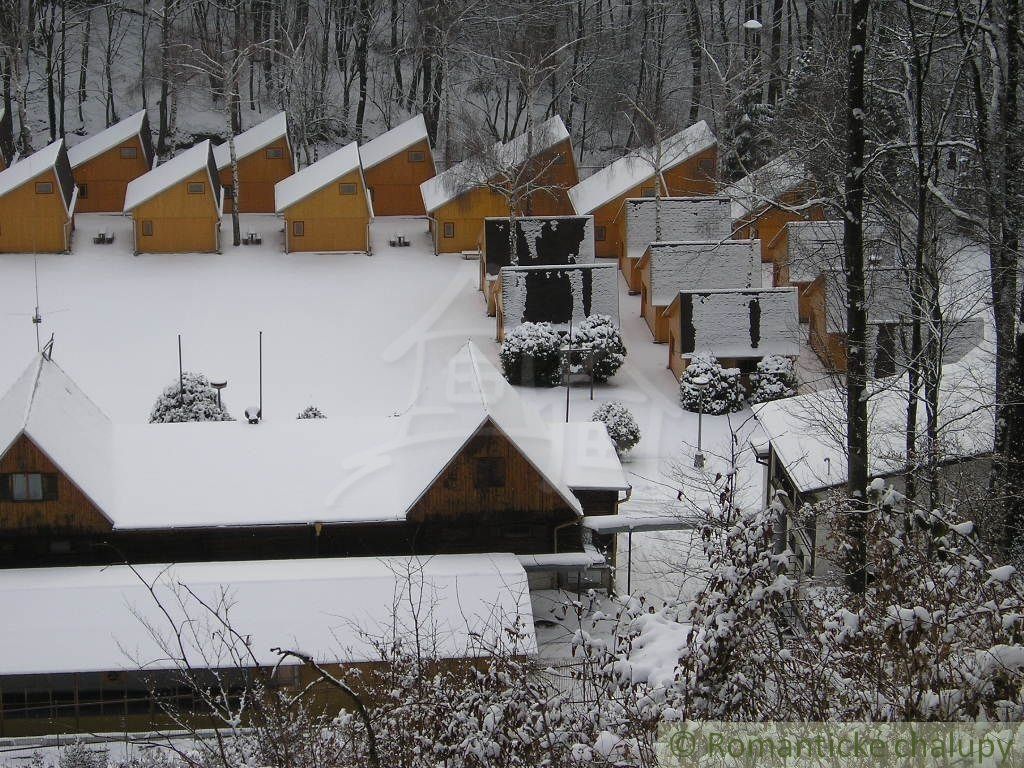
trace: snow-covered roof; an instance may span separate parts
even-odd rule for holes
[[[893,267],[870,267],[865,270],[865,286],[868,322],[872,324],[898,323],[910,315],[912,298],[905,274],[901,269]],[[847,294],[845,272],[832,269],[824,272],[826,329],[830,333],[845,333],[847,322]]]
[[[524,266],[547,265],[563,265],[595,262],[593,216],[529,216],[525,217],[515,217],[514,224],[516,232],[518,265]],[[510,217],[487,217],[484,221],[484,247],[482,255],[488,275],[495,277],[503,267],[512,265],[509,231]]]
[[[53,361],[39,354],[25,370],[12,387],[0,399],[0,457],[24,434],[103,512],[111,505],[113,498],[113,426],[105,414],[81,391],[70,377]]]
[[[762,276],[759,240],[726,240],[705,242],[656,242],[649,245],[640,263],[650,263],[651,302],[653,306],[669,306],[681,291],[716,289],[761,288]]]
[[[241,159],[261,150],[281,137],[287,138],[287,120],[286,113],[282,111],[234,137],[234,141],[236,158]],[[217,169],[222,170],[230,166],[230,149],[226,140],[214,148],[214,157]]]
[[[797,358],[801,349],[801,334],[797,306],[797,293],[796,288],[776,288],[699,291],[682,291],[675,300],[680,306],[680,326],[678,330],[682,357],[688,358],[698,354],[709,354],[718,358],[758,358],[773,354]]]
[[[215,178],[211,144],[209,140],[204,140],[184,152],[157,166],[145,174],[129,182],[126,191],[124,211],[129,212],[176,184],[202,170],[206,169],[209,176],[212,190],[219,190],[219,180]]]
[[[848,468],[846,449],[846,391],[827,389],[807,394],[753,406],[755,416],[782,465],[799,492],[810,492],[846,483]],[[943,366],[940,382],[940,439],[943,458],[950,459],[983,455],[992,450],[994,430],[994,366],[976,349],[961,361]],[[892,475],[904,469],[906,452],[906,376],[899,379],[882,379],[870,383],[868,400],[869,470],[872,476]],[[918,408],[919,430],[924,431],[925,409]]]
[[[618,272],[616,263],[587,263],[586,264],[558,265],[505,266],[500,269],[504,326],[506,333],[525,322],[549,322],[559,330],[567,328],[570,318],[575,325],[592,315],[607,315],[615,325],[619,326]],[[541,295],[530,300],[531,289]]]
[[[789,270],[790,283],[808,283],[814,281],[825,271],[842,268],[843,250],[843,221],[795,221],[787,223],[784,229],[773,239],[773,243],[785,233],[787,240],[787,259]]]
[[[136,113],[73,146],[68,149],[68,155],[72,168],[76,168],[94,158],[141,134],[143,130],[148,130],[148,123],[146,110],[141,110]],[[149,142],[143,141],[144,150],[149,146]]]
[[[360,158],[357,143],[352,142],[277,183],[275,189],[276,212],[281,213],[288,208],[349,173],[360,168]]]
[[[361,146],[359,150],[363,169],[367,170],[396,155],[411,146],[428,139],[426,124],[422,114],[418,114]]]
[[[730,216],[731,201],[725,197],[668,197],[659,199],[651,198],[632,198],[625,201],[627,236],[627,257],[639,259],[651,243],[659,241],[666,242],[697,241],[702,242],[727,240],[732,234],[732,222]]]
[[[227,650],[210,634],[222,628],[199,601],[218,606],[226,594],[231,628],[249,640],[249,650],[236,646],[246,660],[250,650],[258,665],[271,666],[279,660],[272,647],[300,650],[325,663],[379,661],[371,639],[390,639],[415,630],[411,604],[428,606],[418,619],[421,633],[429,634],[442,658],[483,656],[485,642],[501,642],[501,631],[520,619],[526,637],[518,652],[533,653],[537,649],[526,573],[514,554],[465,554],[428,557],[335,558],[139,565],[133,570],[125,565],[0,570],[0,612],[18,621],[4,621],[0,633],[0,675],[175,669],[180,650],[171,640],[172,627],[142,580],[154,585],[156,596],[178,626],[190,620],[193,628],[183,636],[186,657],[196,668],[236,667]],[[69,637],[68,618],[74,617],[73,640]]]
[[[64,145],[62,138],[18,161],[0,173],[0,197],[17,189],[43,173],[53,170],[58,165]]]
[[[661,171],[667,171],[717,144],[717,140],[706,122],[702,120],[661,142],[660,153],[658,147],[646,147],[619,159],[580,182],[569,190],[568,194],[578,214],[592,214],[596,209],[621,196],[653,177],[660,158]]]
[[[470,157],[419,185],[426,211],[430,213],[475,188],[485,185],[494,174],[494,168],[506,168],[522,164],[529,159],[527,147],[532,142],[533,156],[543,153],[570,137],[561,118],[556,115],[535,128],[531,137],[525,132],[503,145],[499,142],[494,145],[493,164],[486,158]]]
[[[751,214],[759,213],[786,194],[809,180],[805,166],[794,150],[775,158],[739,180],[726,185],[719,193],[732,198],[731,218],[734,222]]]

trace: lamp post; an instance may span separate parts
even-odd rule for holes
[[[691,379],[691,385],[697,389],[698,395],[698,437],[697,450],[694,456],[694,467],[697,469],[703,469],[705,465],[705,457],[702,451],[702,427],[703,405],[703,396],[707,386],[710,384],[710,380],[707,376],[699,375]]]

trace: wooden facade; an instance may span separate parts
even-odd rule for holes
[[[169,187],[132,210],[135,250],[139,253],[211,253],[220,251],[220,200],[219,189],[211,185],[209,171],[204,168]]]
[[[52,145],[36,153],[47,160],[52,158],[52,162],[38,162],[35,155],[22,159],[0,174],[0,185],[7,174],[15,175],[19,182],[0,195],[0,253],[64,253],[70,251],[77,194],[63,142],[59,141],[57,146]]]
[[[127,186],[133,180],[147,173],[151,169],[154,153],[148,119],[144,110],[90,138],[69,152],[76,184],[79,188],[78,202],[76,207],[78,212],[122,212],[124,207]]]
[[[244,213],[275,213],[275,199],[274,188],[276,183],[293,174],[295,170],[291,150],[286,136],[280,136],[268,144],[242,157],[238,157],[239,189],[239,212]],[[219,168],[219,178],[224,191],[224,210],[229,213],[232,209],[231,197],[234,193],[234,180],[230,161],[226,167]]]
[[[375,215],[384,216],[425,216],[426,212],[419,185],[434,176],[436,171],[429,141],[424,138],[369,168],[364,168],[365,182],[370,194]]]
[[[372,209],[360,169],[357,167],[282,211],[285,222],[285,252],[369,252],[369,227]]]
[[[762,246],[762,263],[772,262],[772,255],[779,252],[770,248],[770,244],[784,229],[789,222],[802,221],[822,221],[826,219],[826,211],[822,206],[815,204],[804,207],[814,192],[810,185],[803,185],[787,192],[779,198],[776,205],[769,205],[753,213],[742,216],[734,222],[733,237],[737,239],[760,239]],[[788,210],[793,207],[799,210]]]

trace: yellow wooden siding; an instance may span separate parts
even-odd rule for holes
[[[0,197],[0,252],[13,253],[59,253],[67,251],[70,245],[70,235],[73,224],[67,214],[62,197],[61,187],[54,170],[48,169],[18,188]],[[36,194],[36,182],[50,182],[52,192],[45,194]]]
[[[779,253],[770,249],[769,245],[789,222],[798,221],[821,221],[825,219],[825,211],[821,205],[814,205],[794,211],[772,206],[753,217],[748,216],[734,223],[733,237],[737,239],[761,239],[761,259],[764,264],[772,261],[772,253]],[[779,204],[785,207],[801,207],[807,202],[809,192],[805,190],[796,190],[782,196]]]
[[[132,213],[135,226],[136,252],[165,253],[214,252],[218,250],[217,228],[219,219],[215,200],[207,171],[203,169],[165,190],[137,207]],[[202,182],[205,188],[202,194],[188,194],[188,184]],[[144,235],[144,224],[147,220],[153,222],[153,235]]]
[[[426,214],[419,185],[434,176],[436,172],[428,141],[424,140],[403,150],[392,157],[364,171],[365,183],[372,192],[372,199],[375,216],[422,216]],[[411,152],[422,152],[425,159],[421,162],[410,162],[409,157]]]
[[[240,213],[275,213],[275,197],[274,188],[276,184],[294,173],[293,160],[286,142],[283,138],[238,160],[239,180],[240,187],[239,206]],[[232,170],[230,164],[219,172],[221,185],[227,187],[232,187],[234,183]],[[267,158],[267,150],[280,150],[281,158]],[[230,212],[232,208],[231,200],[225,194],[224,207],[225,212]]]
[[[81,188],[75,212],[122,212],[124,205],[126,188],[130,181],[144,174],[149,170],[141,140],[135,137],[80,165],[73,171],[76,183]],[[135,148],[136,158],[122,158],[121,148]],[[81,194],[83,185],[87,186],[86,195]]]
[[[316,192],[297,202],[283,212],[286,225],[286,242],[288,251],[324,252],[367,251],[369,215],[366,192],[359,169],[355,169]],[[341,184],[355,184],[355,195],[341,194]],[[295,221],[303,222],[304,234],[298,237],[293,234]]]

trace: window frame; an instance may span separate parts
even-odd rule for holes
[[[0,476],[0,499],[6,502],[21,504],[26,503],[37,503],[58,500],[58,474],[50,472],[37,472],[31,471],[5,473]]]
[[[76,186],[78,187],[78,199],[88,199],[88,183],[80,183]]]
[[[53,181],[35,181],[35,194],[40,195],[48,195],[53,194]]]
[[[284,150],[280,147],[267,147],[265,150],[265,159],[274,160],[283,159],[284,155]]]
[[[442,237],[445,239],[453,239],[455,236],[455,222],[451,221],[443,221],[442,224]]]
[[[657,186],[646,187],[641,186],[641,197],[647,199],[654,199],[657,195]]]
[[[595,242],[605,242],[607,238],[607,225],[595,225],[594,232]]]
[[[154,236],[154,225],[153,220],[143,220],[141,229],[143,237],[150,237]]]
[[[291,224],[291,237],[305,237],[305,224],[304,220],[293,220]]]
[[[133,160],[138,159],[138,148],[134,146],[121,146],[119,151],[120,159],[129,160]]]
[[[497,490],[506,488],[508,483],[507,463],[505,457],[486,456],[477,458],[474,469],[474,487],[479,491]]]
[[[338,189],[341,196],[356,196],[358,189],[358,185],[354,182],[339,182]]]
[[[422,163],[426,161],[426,152],[422,150],[409,150],[407,153],[407,162],[412,163]]]
[[[187,194],[192,195],[205,195],[205,182],[201,181],[192,181],[187,183]]]

